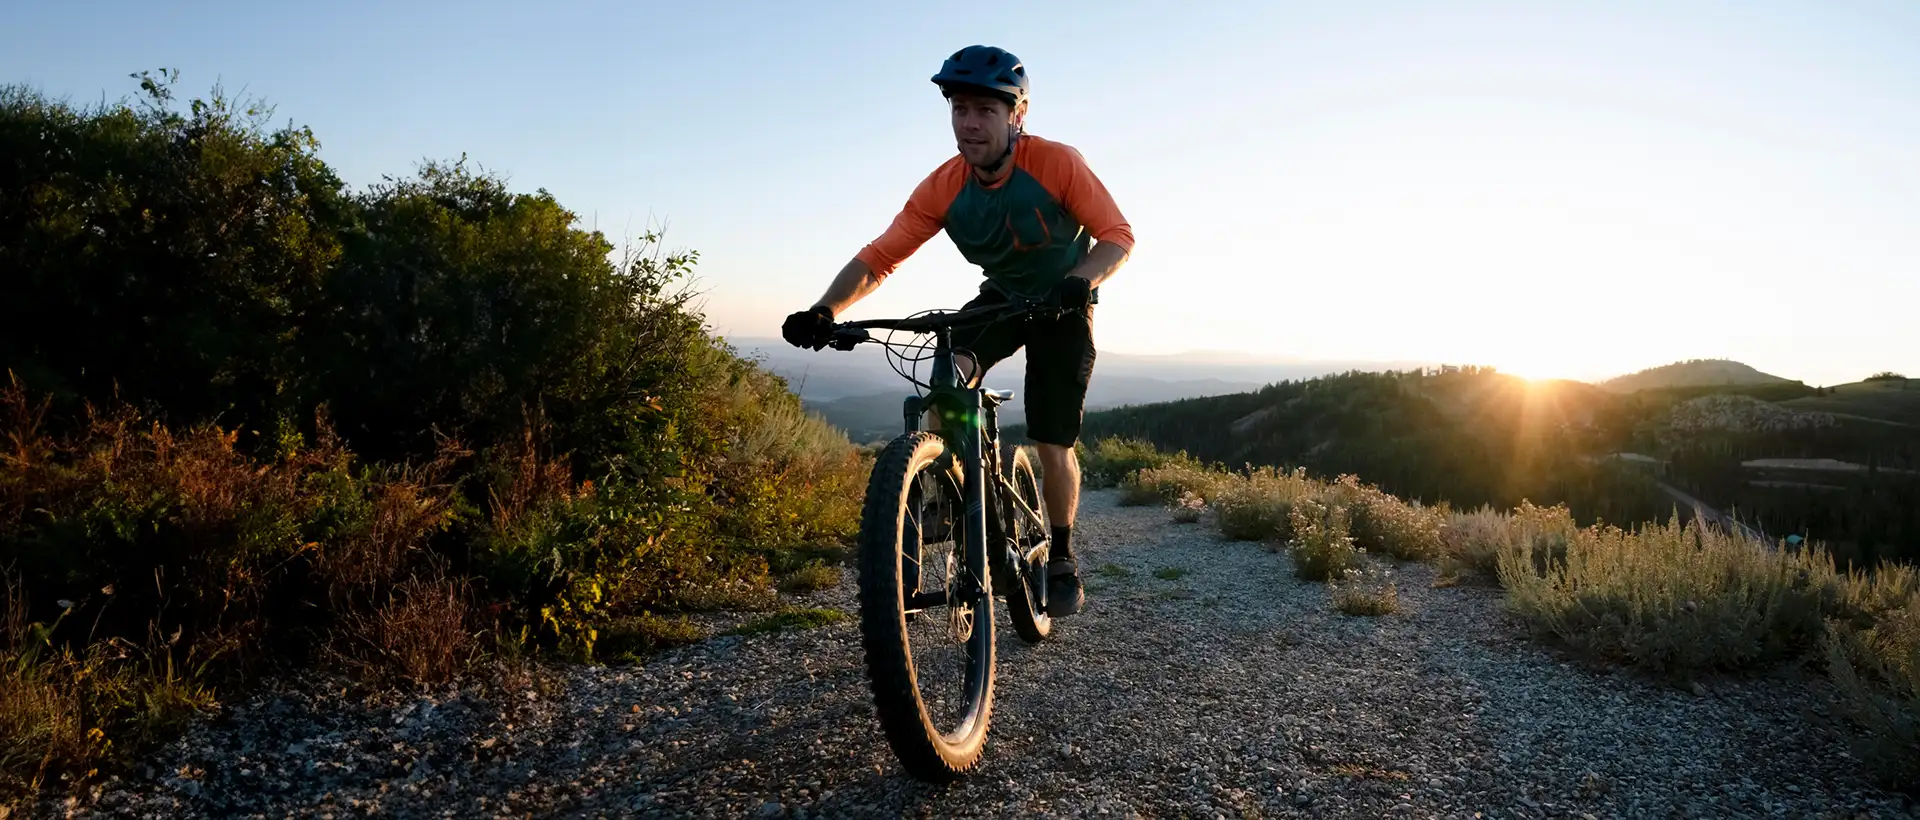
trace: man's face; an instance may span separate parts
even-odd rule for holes
[[[1000,99],[985,95],[955,94],[950,100],[952,123],[959,150],[968,162],[977,165],[989,165],[1005,153],[1009,139],[1009,126],[1017,121],[1017,112]]]

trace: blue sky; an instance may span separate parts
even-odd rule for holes
[[[0,8],[0,78],[85,102],[131,94],[140,68],[179,67],[183,95],[203,95],[215,82],[278,105],[279,118],[314,127],[326,158],[356,187],[461,152],[525,190],[543,187],[610,235],[667,222],[670,246],[699,249],[707,313],[719,333],[771,337],[784,313],[809,306],[844,260],[884,228],[915,183],[954,151],[942,103],[928,79],[946,53],[976,41],[1003,45],[1024,58],[1036,87],[1030,130],[1078,146],[1130,216],[1140,246],[1105,290],[1097,335],[1103,350],[1236,350],[1283,358],[1423,359],[1492,364],[1525,375],[1597,378],[1683,358],[1728,356],[1812,384],[1850,381],[1884,368],[1920,373],[1920,4],[1909,2],[1719,2],[1027,3],[990,14],[944,3],[635,2],[459,3],[10,3]],[[937,237],[851,315],[868,317],[959,305],[979,282],[944,237]]]

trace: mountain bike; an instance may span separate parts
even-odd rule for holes
[[[858,596],[864,649],[878,720],[896,757],[914,778],[951,783],[973,768],[982,756],[993,699],[996,661],[994,598],[1004,598],[1013,628],[1027,642],[1038,643],[1049,637],[1052,622],[1046,611],[1046,576],[1051,536],[1031,458],[1024,448],[1002,458],[996,409],[1015,394],[960,384],[951,340],[955,330],[989,323],[1061,316],[1065,311],[1042,302],[1023,301],[950,312],[931,312],[904,319],[849,322],[836,325],[830,345],[843,351],[874,340],[868,329],[932,335],[931,354],[912,361],[931,361],[931,376],[926,384],[896,365],[895,371],[927,392],[906,397],[902,407],[905,430],[879,453],[868,482],[858,541]],[[884,341],[891,358],[901,347],[928,348]],[[921,429],[929,414],[936,430]],[[949,659],[941,651],[955,647],[958,653]]]

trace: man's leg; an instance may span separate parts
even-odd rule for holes
[[[1028,438],[1036,445],[1044,472],[1042,490],[1052,532],[1048,578],[1048,610],[1052,615],[1074,615],[1085,602],[1084,590],[1077,571],[1077,558],[1071,542],[1077,513],[1080,473],[1073,446],[1079,435],[1086,392],[1095,360],[1090,308],[1086,315],[1064,317],[1052,326],[1034,333],[1027,346]]]
[[[1053,525],[1071,527],[1076,519],[1081,476],[1074,447],[1043,443],[1035,443],[1043,470],[1042,491],[1048,519]]]

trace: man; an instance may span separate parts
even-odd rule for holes
[[[1025,346],[1028,438],[1035,443],[1044,471],[1043,496],[1053,533],[1048,578],[1049,614],[1074,615],[1086,600],[1071,545],[1081,475],[1073,447],[1080,431],[1085,395],[1095,360],[1091,305],[1097,303],[1097,288],[1127,260],[1134,243],[1131,229],[1108,192],[1075,148],[1023,132],[1030,86],[1023,63],[1002,48],[974,45],[952,54],[932,80],[947,98],[959,154],[944,162],[917,186],[889,228],[848,262],[813,308],[788,316],[782,334],[794,346],[822,349],[829,340],[834,318],[872,291],[909,256],[943,228],[966,259],[984,270],[981,292],[966,308],[1006,301],[1008,296],[1045,299],[1075,311],[1056,321],[1009,322],[956,333],[954,343],[965,383],[974,387],[991,367]]]

